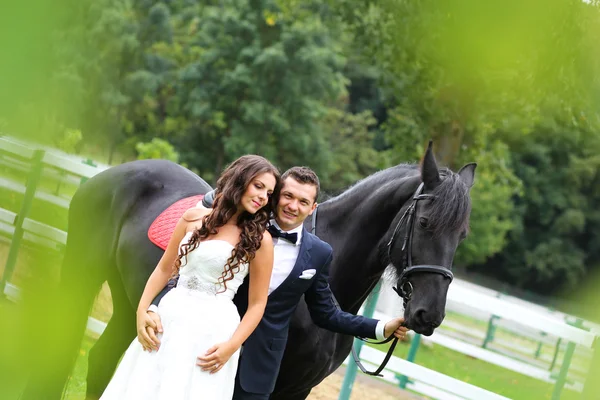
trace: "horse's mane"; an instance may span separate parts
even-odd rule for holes
[[[437,198],[431,203],[429,217],[430,229],[435,236],[444,232],[468,229],[471,202],[467,185],[461,180],[459,175],[447,168],[440,168],[439,171],[442,182],[430,193]],[[328,197],[325,202],[342,201],[358,193],[371,193],[394,180],[410,177],[419,174],[419,164],[400,164],[399,165],[377,172],[353,184],[337,196]]]
[[[374,191],[382,186],[387,184],[395,179],[399,179],[414,175],[418,172],[419,165],[415,164],[400,164],[383,170],[382,170],[372,174],[358,181],[344,190],[339,195],[331,195],[323,194],[324,201],[322,202],[343,200],[347,197],[353,196],[358,191],[365,193],[369,193]]]

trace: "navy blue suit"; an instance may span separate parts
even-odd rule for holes
[[[331,246],[314,235],[303,229],[298,258],[289,276],[269,296],[263,318],[255,330],[244,343],[239,363],[234,400],[265,398],[273,391],[286,345],[290,320],[303,294],[313,320],[319,327],[336,332],[363,337],[376,338],[376,326],[378,321],[344,312],[339,309],[333,297],[328,283],[329,269],[333,254]],[[252,278],[249,274],[244,283],[238,290],[234,300],[242,317],[248,306],[248,280]],[[299,277],[305,269],[316,269],[315,275],[310,279],[300,279]],[[153,303],[157,304],[167,290],[163,290]]]

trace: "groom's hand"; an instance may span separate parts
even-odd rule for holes
[[[387,338],[393,334],[396,337],[401,340],[404,340],[409,329],[403,326],[404,318],[400,317],[391,320],[385,324],[384,331],[384,336]]]
[[[159,315],[153,312],[138,312],[136,320],[138,339],[145,351],[159,350],[160,342],[155,333],[162,333],[162,326]]]

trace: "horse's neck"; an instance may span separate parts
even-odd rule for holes
[[[321,205],[317,219],[317,232],[319,237],[332,245],[334,252],[334,260],[330,275],[330,282],[332,289],[342,309],[356,313],[365,298],[384,272],[386,267],[384,260],[390,225],[405,202],[410,198],[420,181],[420,176],[414,176],[399,178],[373,190],[355,188]]]

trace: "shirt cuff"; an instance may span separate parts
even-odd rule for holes
[[[387,321],[383,321],[379,320],[376,326],[375,335],[376,333],[376,339],[380,341],[386,339],[385,335],[384,337],[385,332],[385,328],[384,330]]]
[[[147,312],[152,312],[157,313],[158,311],[158,307],[156,305],[152,304],[148,307]]]

